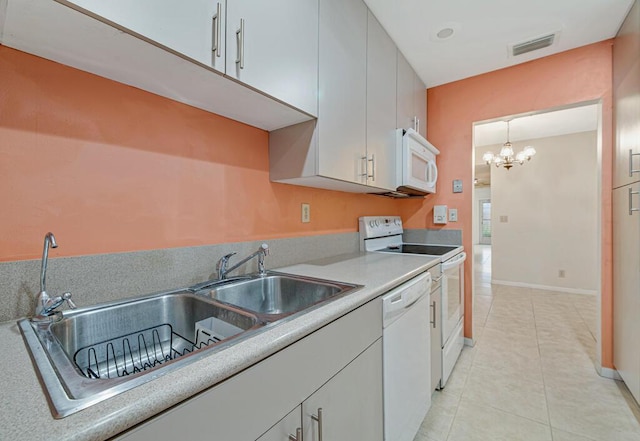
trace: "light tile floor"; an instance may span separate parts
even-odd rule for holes
[[[622,382],[602,378],[595,371],[597,307],[595,296],[579,295],[531,289],[490,285],[491,251],[490,246],[477,246],[474,252],[475,265],[474,334],[476,343],[474,347],[465,347],[445,388],[433,395],[433,403],[414,441],[640,441],[640,409]]]

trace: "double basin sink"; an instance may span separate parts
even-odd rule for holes
[[[247,339],[279,323],[305,313],[351,292],[360,286],[272,272],[262,275],[246,276],[202,284],[186,289],[166,292],[64,312],[50,321],[20,320],[19,325],[49,399],[54,417],[62,418],[101,401]]]

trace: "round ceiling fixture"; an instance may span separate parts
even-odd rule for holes
[[[451,37],[455,33],[454,29],[450,28],[451,27],[446,27],[437,32],[436,35],[439,39],[447,39]]]
[[[440,42],[448,40],[454,38],[459,32],[462,24],[455,22],[446,22],[448,23],[443,23],[434,30],[430,35],[430,39],[435,42]]]

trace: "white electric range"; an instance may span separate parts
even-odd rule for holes
[[[466,254],[462,245],[452,245],[409,243],[403,242],[403,227],[401,218],[397,216],[367,216],[359,218],[360,245],[361,251],[385,253],[414,255],[418,258],[439,258],[439,263],[429,270],[432,276],[431,306],[433,314],[431,321],[432,327],[431,332],[439,334],[440,338],[432,339],[432,346],[436,341],[441,353],[434,352],[432,347],[432,389],[444,388],[464,345],[463,325],[464,321],[464,264]]]

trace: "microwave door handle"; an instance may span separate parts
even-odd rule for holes
[[[437,179],[438,175],[438,170],[435,161],[429,160],[427,160],[426,180],[428,186],[432,186],[436,184]],[[432,176],[432,179],[429,179],[430,176]]]

